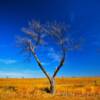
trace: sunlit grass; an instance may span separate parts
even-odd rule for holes
[[[38,79],[7,79],[0,79],[0,100],[100,100],[100,80],[99,76],[98,78],[94,77],[96,78],[56,78],[56,92],[54,96],[47,92],[49,91],[47,91],[49,88],[49,84],[48,80],[44,78]]]

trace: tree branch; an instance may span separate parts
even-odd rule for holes
[[[65,59],[65,51],[63,47],[63,56],[58,66],[54,72],[53,77],[54,79],[57,74],[59,70],[60,70],[64,63]]]
[[[34,57],[40,68],[49,80],[50,83],[51,81],[50,75],[46,72],[46,71],[41,63],[33,49],[31,47],[31,51]]]

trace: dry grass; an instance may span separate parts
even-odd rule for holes
[[[49,84],[47,79],[0,79],[0,100],[100,100],[100,78],[98,77],[94,77],[96,78],[57,78],[56,81],[56,94],[53,96],[48,93],[47,94],[48,87],[49,89]]]

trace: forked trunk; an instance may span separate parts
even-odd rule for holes
[[[52,78],[50,84],[50,92],[51,94],[55,94],[55,80],[56,79]]]

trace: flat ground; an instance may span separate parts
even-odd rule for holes
[[[39,79],[8,79],[10,78],[4,79],[0,79],[0,100],[100,100],[100,77],[96,77],[92,78],[56,78],[56,92],[54,96],[48,93],[49,84],[47,79],[43,78]]]

